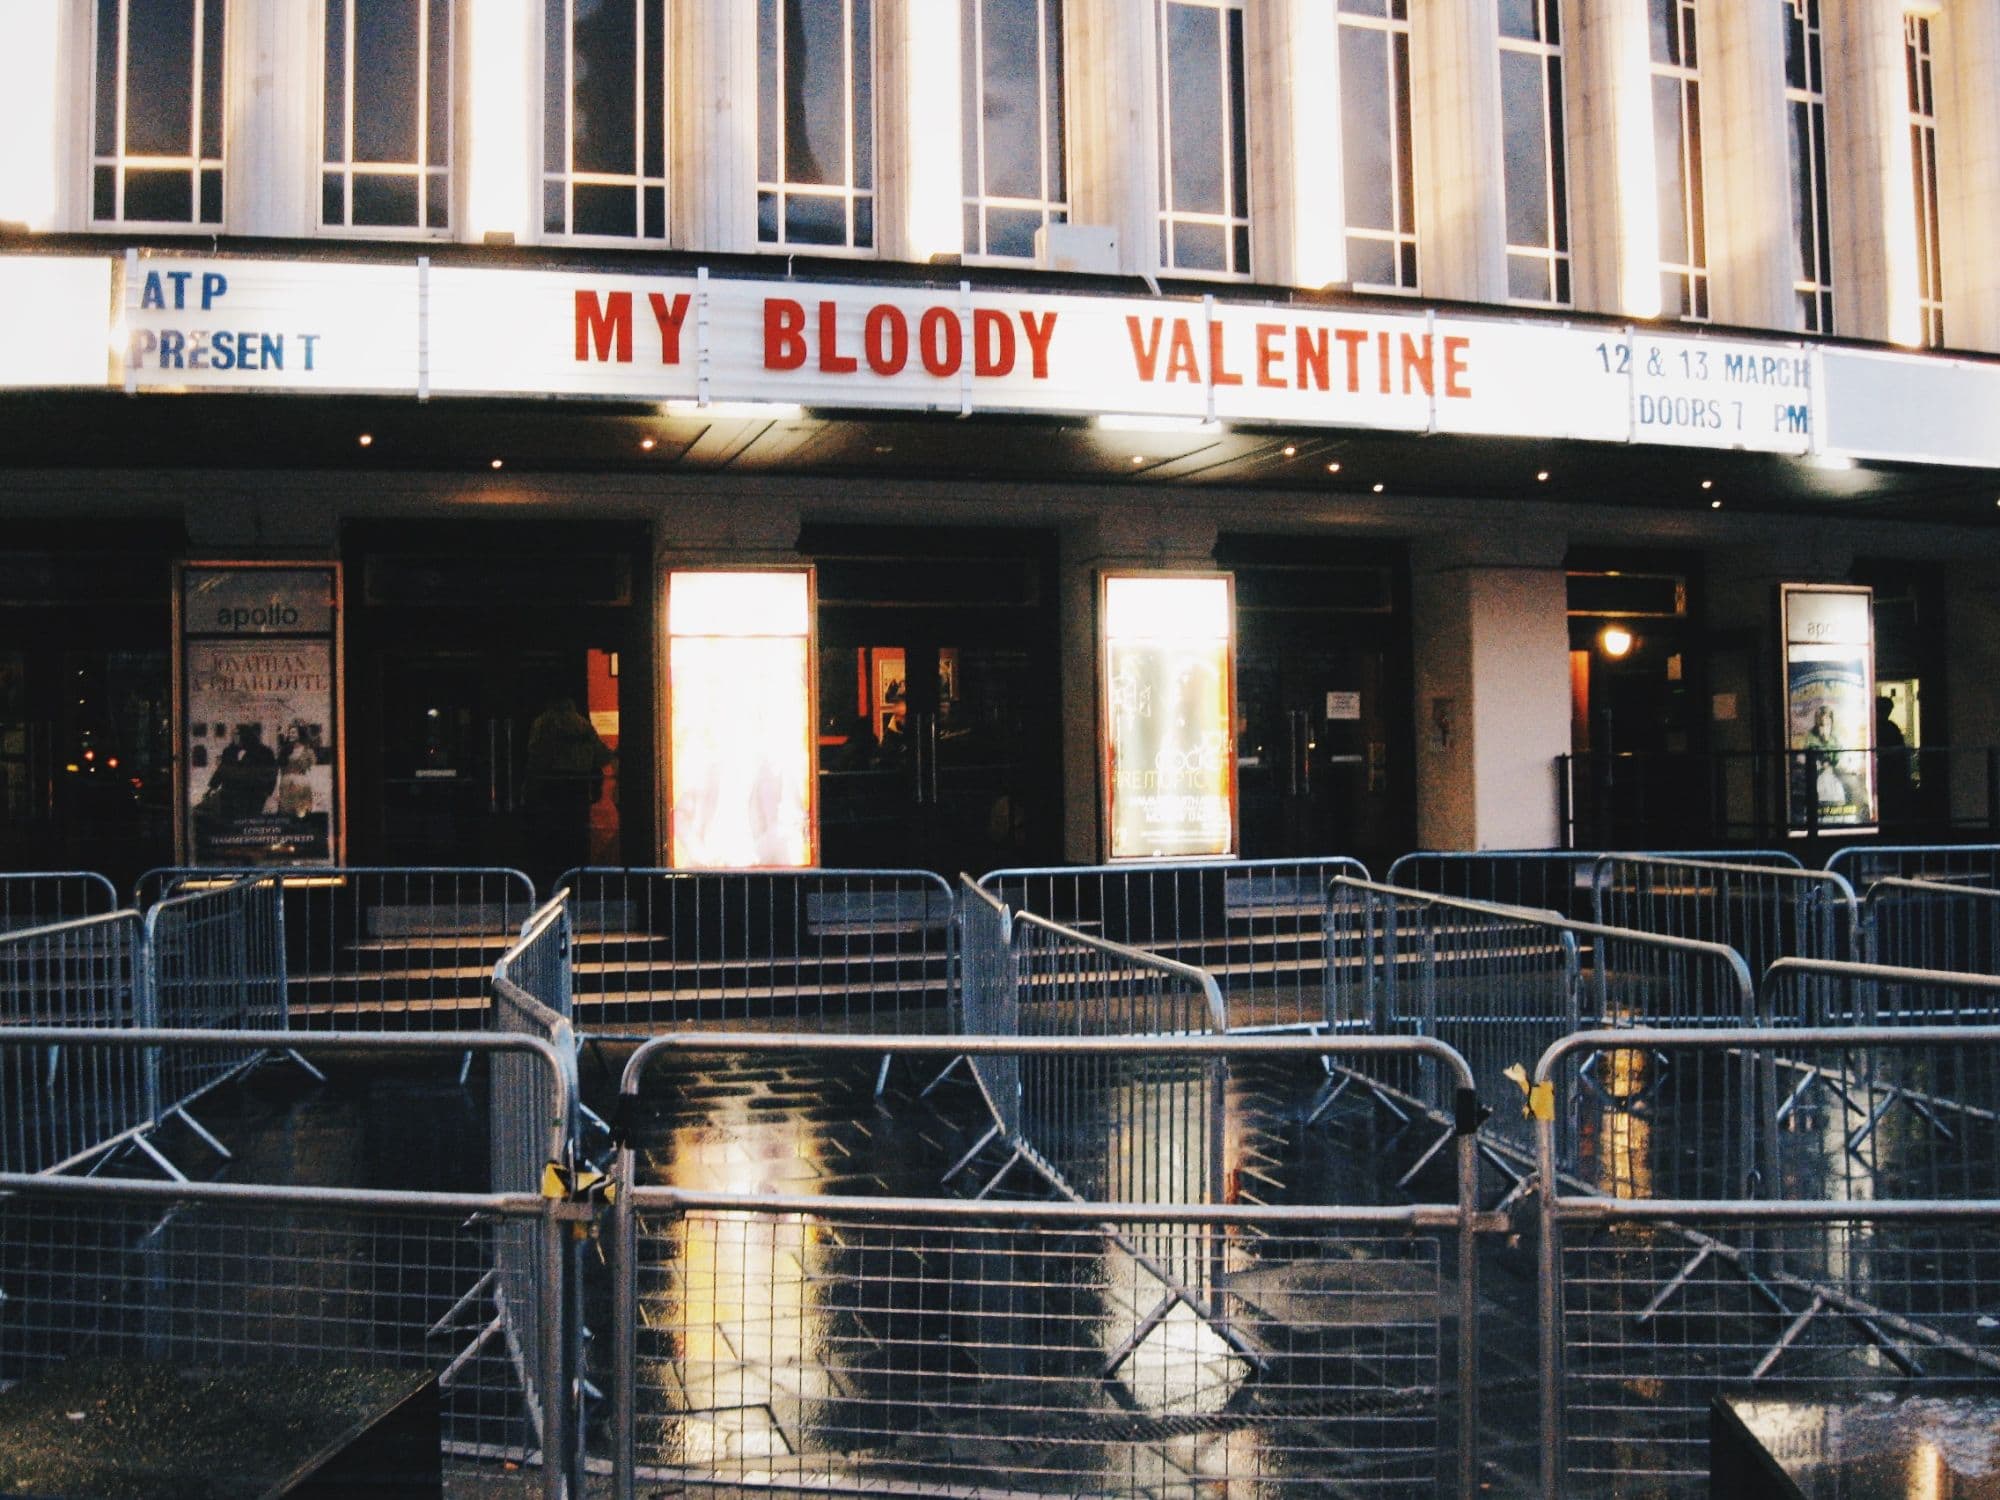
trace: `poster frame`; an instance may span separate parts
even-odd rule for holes
[[[762,866],[745,868],[765,869],[818,868],[821,864],[819,758],[817,729],[820,711],[818,685],[819,659],[817,572],[815,563],[757,562],[680,564],[668,559],[659,564],[657,580],[657,693],[661,709],[656,722],[656,755],[660,770],[656,786],[660,865],[674,869],[675,830],[673,745],[675,698],[672,669],[674,634],[671,627],[671,588],[677,575],[768,573],[803,574],[806,581],[806,728],[807,860],[802,866]]]
[[[1241,815],[1235,747],[1237,718],[1237,630],[1233,572],[1224,570],[1127,567],[1111,567],[1098,570],[1096,592],[1096,725],[1099,808],[1097,840],[1100,860],[1105,863],[1166,864],[1202,860],[1225,861],[1241,857]],[[1223,851],[1201,854],[1115,854],[1116,806],[1111,737],[1110,634],[1108,600],[1111,582],[1130,579],[1155,579],[1181,581],[1213,580],[1222,582],[1227,633],[1224,654],[1226,718],[1223,765],[1229,820],[1227,847]]]
[[[1786,834],[1794,839],[1832,831],[1841,835],[1878,833],[1880,829],[1880,789],[1875,741],[1876,649],[1872,586],[1858,584],[1782,583],[1778,586],[1779,704],[1779,745],[1782,755]],[[1794,640],[1793,600],[1832,595],[1857,596],[1863,599],[1867,624],[1866,640],[1859,647],[1863,667],[1858,744],[1841,748],[1863,755],[1869,816],[1853,821],[1825,821],[1817,815],[1818,802],[1801,800],[1795,787],[1796,757],[1806,752],[1792,742],[1794,647],[1812,643]]]
[[[188,674],[192,646],[213,641],[269,639],[324,639],[330,642],[329,719],[336,749],[333,767],[333,804],[329,817],[327,858],[285,860],[284,865],[338,868],[345,864],[348,845],[346,678],[346,610],[344,569],[340,560],[323,558],[251,559],[183,558],[174,565],[171,596],[173,652],[171,692],[174,822],[173,845],[175,862],[191,868],[201,864],[193,832],[188,714],[191,693]],[[189,575],[214,572],[251,573],[325,572],[331,584],[331,619],[327,630],[262,636],[230,635],[188,630],[186,604]]]

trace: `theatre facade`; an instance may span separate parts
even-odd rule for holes
[[[2000,271],[1974,250],[2000,206],[2000,124],[1952,82],[2000,52],[2000,6],[1458,4],[1410,17],[1399,0],[680,3],[64,0],[0,18],[13,140],[0,183],[0,852],[10,869],[178,863],[626,865],[988,868],[1106,860],[1352,853],[1379,870],[1405,849],[1970,836],[2000,819]]]

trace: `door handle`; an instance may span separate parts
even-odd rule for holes
[[[928,742],[929,778],[929,800],[932,807],[940,804],[939,748],[940,742],[939,714],[929,712],[925,717],[926,721],[925,736]]]

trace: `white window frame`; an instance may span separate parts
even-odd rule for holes
[[[429,0],[420,3],[415,113],[417,159],[410,163],[357,163],[354,158],[355,90],[355,17],[353,0],[323,0],[328,16],[338,7],[345,26],[342,85],[345,92],[339,157],[335,157],[326,136],[323,97],[316,126],[319,151],[314,197],[317,233],[329,236],[394,239],[442,239],[451,236],[455,218],[452,156],[457,134],[456,58],[446,58],[445,160],[441,163],[429,159],[431,50],[434,45]],[[368,176],[410,178],[416,182],[417,225],[356,224],[353,219],[355,178]],[[326,178],[335,174],[341,178],[343,213],[340,223],[330,223],[325,219],[323,197]],[[430,181],[436,177],[445,181],[445,223],[429,223]],[[463,29],[458,0],[446,0],[451,47],[456,48]],[[315,49],[322,91],[326,85],[325,26],[322,22]]]
[[[1909,12],[1904,17],[1907,72],[1911,94],[1908,111],[1918,267],[1916,288],[1923,347],[1944,347],[1946,309],[1942,271],[1938,153],[1938,137],[1932,21],[1929,16]]]
[[[1348,224],[1345,202],[1340,207],[1345,240],[1368,240],[1389,244],[1396,279],[1388,283],[1353,281],[1356,290],[1403,295],[1419,295],[1422,272],[1421,227],[1418,217],[1413,137],[1416,111],[1414,73],[1408,0],[1388,0],[1382,16],[1350,12],[1334,0],[1338,32],[1369,30],[1384,32],[1388,74],[1385,80],[1388,103],[1391,217],[1398,225],[1407,221],[1411,228],[1374,229]],[[1399,37],[1410,110],[1407,120],[1400,114],[1396,74]],[[1403,203],[1405,167],[1412,186],[1412,202]],[[1344,133],[1351,119],[1343,106],[1341,125]],[[1336,77],[1341,67],[1340,59],[1335,58]]]
[[[985,194],[986,143],[984,127],[984,0],[962,0],[961,23],[965,58],[970,65],[963,86],[964,125],[975,170],[963,197],[966,231],[964,260],[969,264],[1030,264],[1034,258],[987,252],[987,213],[996,209],[1040,214],[1043,226],[1067,221],[1069,213],[1068,191],[1050,192],[1049,174],[1052,143],[1062,166],[1063,186],[1067,189],[1069,149],[1066,135],[1069,116],[1065,63],[1066,27],[1062,37],[1052,37],[1047,20],[1052,10],[1060,18],[1063,0],[1037,0],[1038,61],[1036,83],[1038,170],[1044,193],[1035,199]],[[1057,71],[1053,90],[1064,99],[1060,126],[1050,120],[1050,69]]]
[[[551,143],[543,139],[540,177],[543,195],[535,210],[544,239],[572,244],[622,246],[637,244],[664,245],[671,236],[673,221],[667,116],[671,94],[671,55],[658,45],[667,34],[667,0],[641,0],[635,8],[639,23],[632,60],[632,86],[635,103],[634,173],[611,173],[574,169],[575,101],[575,29],[577,0],[542,0],[541,69],[543,133],[547,135],[549,66],[547,8],[560,5],[564,18],[564,61],[560,107],[564,134],[559,146],[563,167],[549,169]],[[581,232],[569,227],[575,223],[575,190],[578,186],[628,188],[633,193],[635,233],[628,235]],[[663,204],[661,230],[656,236],[646,232],[646,199],[648,190],[658,190]],[[663,63],[655,97],[647,98],[647,52],[654,51]],[[546,202],[551,189],[562,192],[562,227],[550,228]],[[649,175],[646,167],[648,148],[659,145],[661,172]]]
[[[194,0],[189,155],[165,156],[129,154],[125,149],[129,92],[129,6],[126,0],[93,0],[89,41],[91,59],[90,96],[90,171],[84,200],[88,222],[92,228],[145,228],[148,232],[210,234],[223,230],[227,216],[227,180],[225,157],[204,155],[205,33],[210,14],[221,16],[224,28],[222,93],[217,105],[225,148],[231,90],[227,66],[227,0]],[[187,220],[132,219],[125,214],[127,172],[134,169],[146,171],[186,171],[190,177],[191,215]],[[113,127],[115,149],[108,156],[97,152],[101,81],[98,72],[98,37],[106,7],[116,7],[118,36],[113,93],[116,118]],[[222,211],[216,219],[203,219],[201,209],[202,176],[211,170],[222,175]],[[96,182],[99,171],[112,171],[114,214],[100,217],[96,212]]]
[[[1551,295],[1547,298],[1519,298],[1510,292],[1508,300],[1513,305],[1567,307],[1574,303],[1568,194],[1569,175],[1564,134],[1568,118],[1561,91],[1567,62],[1560,24],[1560,0],[1534,0],[1541,37],[1532,40],[1500,34],[1499,50],[1537,59],[1543,90],[1541,167],[1547,213],[1548,247],[1507,243],[1506,254],[1510,262],[1517,258],[1542,262],[1546,269]],[[1548,40],[1553,25],[1555,41]]]
[[[1663,295],[1663,315],[1693,322],[1707,322],[1710,317],[1707,254],[1706,175],[1702,158],[1701,81],[1698,0],[1663,0],[1673,12],[1679,56],[1684,60],[1692,49],[1697,61],[1695,65],[1650,57],[1650,14],[1649,19],[1649,77],[1648,112],[1651,117],[1654,80],[1673,79],[1679,94],[1682,232],[1690,254],[1687,262],[1668,262],[1662,245],[1658,265]],[[1680,278],[1683,308],[1677,311],[1664,304],[1666,278]]]
[[[757,248],[765,252],[853,258],[876,258],[883,230],[877,213],[881,147],[879,111],[879,74],[873,54],[865,62],[870,71],[869,105],[876,113],[870,132],[874,180],[864,187],[856,181],[855,145],[855,83],[859,61],[854,54],[854,18],[858,7],[869,6],[869,46],[879,53],[880,17],[874,13],[873,0],[841,0],[844,69],[842,150],[843,158],[842,184],[793,184],[781,177],[769,180],[762,175],[760,160],[756,186],[758,219]],[[845,206],[846,242],[833,244],[786,240],[785,213],[787,199],[795,197],[838,200]],[[780,30],[774,50],[778,72],[776,93],[781,113],[776,123],[778,167],[782,175],[787,149],[782,103],[785,96],[782,0],[774,15]],[[762,203],[767,194],[775,199],[775,238],[764,238],[761,225]],[[864,201],[869,205],[870,235],[868,244],[856,244],[857,209]],[[757,108],[761,108],[763,85],[759,77]],[[728,0],[728,3],[754,4],[756,0]]]
[[[1791,82],[1788,69],[1785,91],[1789,132],[1792,114],[1803,109],[1806,120],[1804,179],[1792,171],[1793,213],[1808,225],[1814,248],[1812,260],[1794,282],[1802,330],[1826,337],[1834,332],[1834,292],[1831,257],[1825,74],[1821,0],[1777,0],[1787,7],[1800,35],[1806,83],[1802,87]]]

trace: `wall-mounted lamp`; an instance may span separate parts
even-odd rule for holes
[[[1630,652],[1634,644],[1634,637],[1630,631],[1620,625],[1607,625],[1599,636],[1599,644],[1606,655],[1614,659],[1623,658]]]

